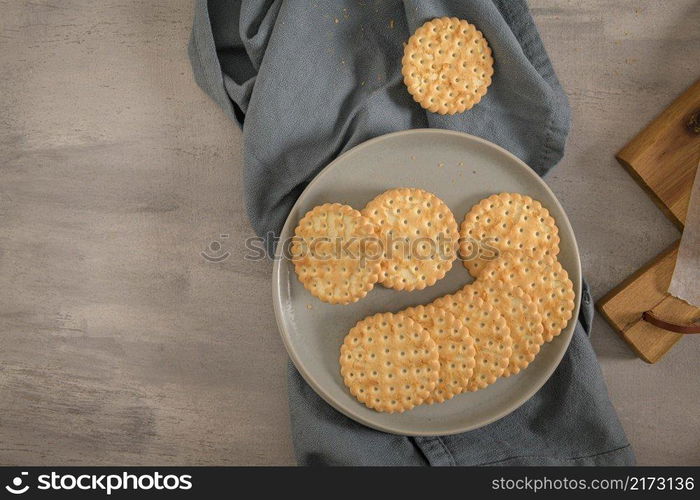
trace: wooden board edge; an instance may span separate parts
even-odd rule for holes
[[[681,232],[684,228],[684,224],[673,212],[647,183],[624,157],[625,151],[625,147],[615,155],[616,160],[623,166],[630,176],[634,179],[657,206],[674,224]]]
[[[654,359],[649,357],[641,350],[637,346],[634,342],[633,342],[626,336],[624,331],[620,331],[619,334],[620,336],[637,356],[640,359],[644,362],[648,364],[654,364],[662,358],[666,351]]]
[[[595,305],[597,310],[618,335],[631,349],[641,360],[649,364],[653,364],[660,360],[663,355],[666,351],[654,359],[650,358],[633,343],[626,335],[626,331],[633,326],[639,321],[642,321],[641,316],[637,322],[627,325],[620,325],[618,321],[609,314],[606,308],[607,303],[633,282],[670,254],[677,250],[680,243],[680,238],[625,279],[597,301]]]
[[[645,273],[660,261],[674,251],[678,249],[680,242],[680,238],[668,247],[626,278],[602,297],[596,301],[596,307],[600,310],[608,302],[626,287]]]
[[[623,338],[637,355],[644,361],[650,364],[654,364],[663,358],[685,335],[679,334],[675,334],[659,328],[646,322],[642,318],[621,333]],[[630,339],[630,333],[637,325],[650,330],[645,334],[653,336],[658,341],[663,335],[664,343],[663,351],[658,348],[650,349],[646,352],[641,350],[638,345],[634,340]],[[653,353],[653,358],[648,354]]]
[[[636,345],[629,340],[625,335],[625,331],[618,327],[616,322],[609,316],[603,306],[597,304],[596,307],[599,312],[604,318],[611,327],[616,333],[642,361],[651,364],[655,362],[646,356],[642,351],[638,349]]]

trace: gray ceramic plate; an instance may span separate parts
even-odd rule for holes
[[[339,349],[348,330],[365,316],[379,312],[395,312],[409,306],[427,303],[444,294],[453,292],[473,279],[458,261],[445,278],[422,291],[402,292],[386,289],[378,285],[363,299],[351,305],[328,305],[310,295],[299,282],[290,262],[276,257],[273,274],[273,295],[276,318],[282,338],[292,360],[309,385],[325,400],[343,414],[368,426],[391,433],[410,435],[446,435],[478,428],[505,416],[523,404],[546,382],[557,366],[569,344],[576,321],[572,319],[566,329],[552,342],[544,346],[532,364],[518,375],[500,380],[485,390],[460,395],[445,403],[418,407],[401,414],[378,413],[357,402],[343,384],[339,371]],[[281,233],[282,241],[292,236],[299,219],[314,206],[328,202],[344,203],[360,209],[375,196],[386,189],[397,187],[418,187],[434,193],[448,204],[459,223],[472,205],[491,194],[506,191],[530,195],[547,207],[558,223],[561,240],[560,260],[572,279],[576,293],[576,305],[573,318],[577,317],[580,303],[581,277],[579,254],[572,228],[561,206],[549,188],[527,165],[505,150],[487,141],[466,134],[436,129],[421,129],[388,134],[368,141],[343,154],[325,168],[306,188],[292,209]]]

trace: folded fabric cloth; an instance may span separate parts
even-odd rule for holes
[[[313,176],[342,152],[372,137],[407,128],[436,127],[467,132],[491,140],[516,154],[542,176],[562,157],[569,126],[568,101],[558,82],[524,0],[425,0],[253,1],[197,0],[190,55],[197,82],[244,130],[246,204],[252,225],[260,236],[279,234],[290,208]],[[569,350],[551,379],[533,398],[507,417],[475,431],[444,437],[402,437],[379,432],[354,422],[331,408],[308,386],[290,363],[289,397],[294,445],[299,464],[358,465],[498,465],[605,465],[634,463],[632,451],[612,406],[589,338],[593,307],[587,286],[583,288],[581,312]],[[426,112],[411,99],[402,82],[401,67],[403,44],[413,31],[429,19],[446,16],[467,19],[483,32],[494,52],[495,78],[482,102],[466,113],[444,117]]]

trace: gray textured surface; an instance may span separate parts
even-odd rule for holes
[[[242,204],[240,133],[194,84],[185,51],[193,10],[188,0],[149,2],[122,0],[45,2],[0,0],[0,152],[0,464],[292,464],[285,389],[286,356],[273,320],[269,279],[272,265],[229,258],[216,265],[199,255],[216,238],[235,254],[251,231]],[[534,16],[575,111],[566,158],[546,179],[567,210],[579,240],[585,273],[598,297],[677,238],[679,234],[613,159],[612,153],[698,76],[700,5],[696,0],[655,1],[531,0]],[[654,367],[638,361],[599,317],[592,336],[615,404],[641,464],[700,464],[698,356],[700,343],[687,338]]]

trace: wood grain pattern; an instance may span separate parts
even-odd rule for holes
[[[681,340],[684,336],[654,326],[642,319],[642,312],[650,311],[660,318],[667,319],[672,318],[674,322],[681,324],[691,324],[700,318],[700,309],[689,305],[683,301],[669,295],[667,291],[672,277],[678,250],[678,241],[670,247],[620,284],[597,302],[598,309],[636,353],[640,358],[649,363],[656,363],[676,343]]]
[[[619,161],[672,221],[682,230],[684,226],[693,183],[700,157],[700,134],[691,126],[696,119],[700,120],[700,80],[698,80],[626,145],[616,156]],[[597,305],[611,325],[643,360],[655,364],[682,336],[646,322],[642,317],[644,311],[650,311],[660,318],[680,324],[693,323],[700,315],[700,310],[667,293],[674,270],[678,247],[677,242],[607,294]]]
[[[698,80],[646,127],[616,155],[617,159],[640,184],[665,213],[682,229],[688,207],[691,189],[700,159],[700,136],[690,124],[700,119],[700,80]]]
[[[634,273],[603,297],[597,301],[597,305],[603,313],[614,317],[621,330],[625,330],[638,322],[641,316],[640,311],[651,310],[667,296],[667,290],[673,271],[679,242],[675,242],[667,249]]]
[[[287,358],[276,330],[271,302],[269,263],[242,261],[243,240],[251,235],[242,200],[242,134],[194,84],[185,50],[193,12],[191,0],[0,0],[0,317],[0,464],[174,464],[294,464],[288,421],[285,374]],[[530,0],[532,12],[573,109],[573,124],[564,160],[546,179],[570,215],[581,250],[584,272],[595,293],[607,290],[679,237],[676,230],[613,159],[613,154],[698,77],[700,5],[697,1]],[[639,362],[602,319],[596,319],[592,338],[614,402],[640,464],[700,464],[697,364],[700,342],[685,342],[653,367]],[[212,240],[220,240],[233,255],[219,264],[205,261],[200,254]]]

